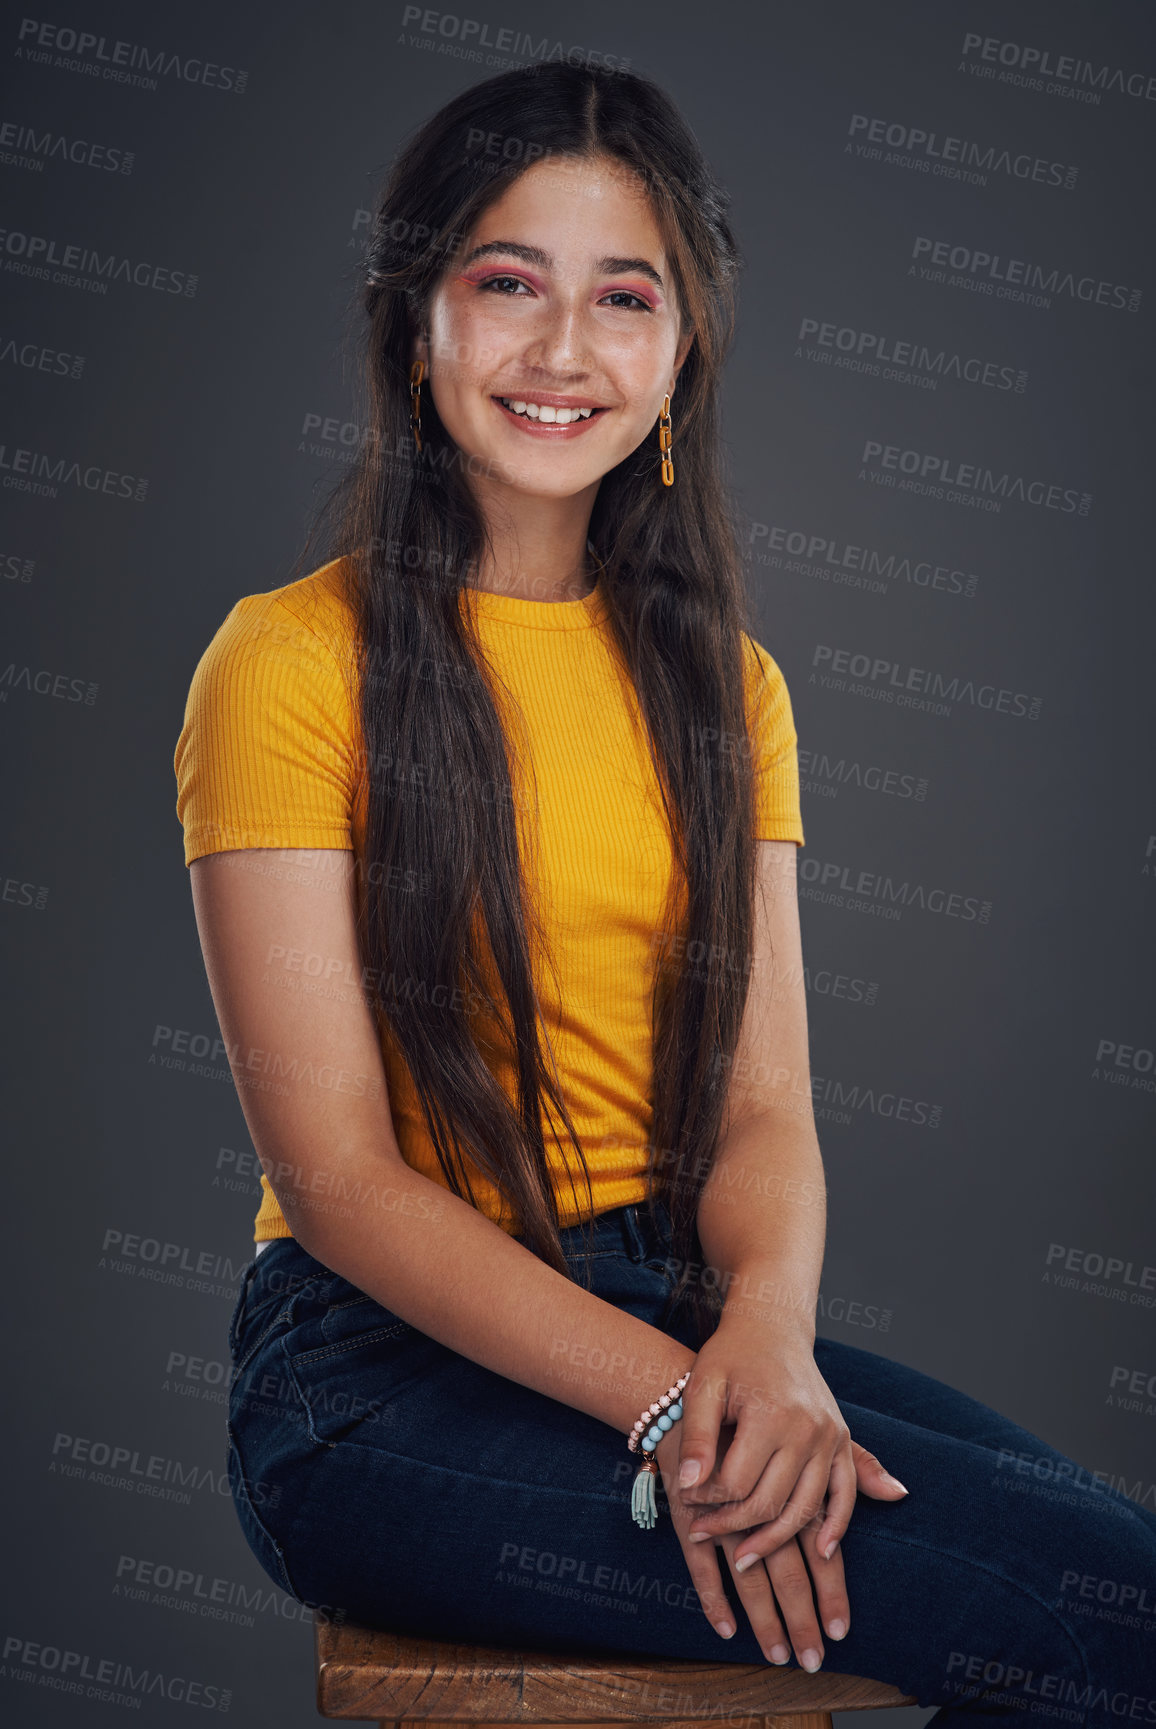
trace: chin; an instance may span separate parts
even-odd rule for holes
[[[518,496],[529,498],[567,500],[586,492],[594,482],[587,481],[579,485],[553,486],[521,484],[509,486],[508,490]]]
[[[550,498],[572,498],[600,482],[606,470],[601,468],[593,470],[584,465],[580,470],[576,463],[569,469],[561,462],[548,466],[543,464],[540,470],[513,465],[508,457],[491,456],[471,459],[470,471],[504,485],[512,492],[529,497]]]

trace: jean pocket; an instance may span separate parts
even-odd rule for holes
[[[378,1336],[385,1334],[400,1339],[408,1333],[416,1333],[418,1329],[345,1280],[335,1280],[326,1309],[320,1319],[320,1334],[315,1349],[342,1348],[370,1335]],[[304,1344],[294,1355],[307,1356],[313,1354]]]
[[[232,1353],[231,1388],[238,1386],[261,1350],[277,1336],[293,1327],[303,1294],[299,1291],[288,1297],[280,1296],[274,1301],[268,1300],[254,1308],[243,1310],[241,1324],[237,1331],[237,1343]],[[239,1302],[244,1302],[244,1293]]]
[[[403,1390],[426,1375],[437,1362],[455,1356],[452,1351],[350,1285],[347,1296],[338,1293],[321,1318],[286,1343],[285,1364],[306,1415],[311,1439],[332,1447],[363,1426],[380,1422],[386,1409]]]

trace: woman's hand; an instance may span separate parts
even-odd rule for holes
[[[716,1544],[724,1550],[741,1601],[766,1659],[778,1665],[789,1661],[792,1646],[800,1665],[811,1672],[819,1668],[824,1652],[820,1620],[832,1639],[843,1638],[849,1625],[849,1608],[840,1549],[827,1561],[818,1554],[816,1539],[817,1521],[800,1536],[786,1540],[769,1557],[742,1571],[734,1565],[734,1551],[748,1532],[720,1535],[713,1543],[689,1541],[687,1526],[695,1511],[678,1486],[679,1432],[685,1417],[663,1436],[655,1451],[671,1513],[703,1611],[722,1637],[730,1638],[735,1632],[732,1607],[724,1591]],[[734,1425],[727,1424],[720,1431],[716,1465],[721,1466],[735,1433]]]
[[[736,1568],[747,1558],[765,1558],[805,1529],[814,1532],[809,1547],[821,1561],[828,1561],[851,1520],[857,1489],[878,1499],[899,1499],[907,1492],[866,1449],[853,1442],[834,1397],[818,1370],[807,1336],[725,1316],[699,1351],[682,1398],[684,1415],[669,1434],[678,1440],[679,1480],[684,1501],[700,1508],[687,1533],[690,1542],[732,1533],[750,1533],[734,1555]],[[734,1424],[734,1437],[720,1461],[719,1432],[724,1424]]]

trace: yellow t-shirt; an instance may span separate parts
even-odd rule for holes
[[[589,1168],[596,1213],[645,1199],[653,1115],[651,997],[663,911],[673,878],[673,854],[633,687],[612,644],[600,579],[591,596],[571,602],[541,603],[475,589],[462,592],[487,657],[518,703],[526,730],[506,734],[527,741],[534,765],[530,783],[515,777],[515,805],[523,858],[536,785],[541,818],[532,835],[537,896],[556,972],[534,977],[567,1101]],[[194,672],[174,759],[186,865],[205,854],[243,848],[339,848],[363,855],[366,789],[353,684],[353,623],[335,559],[298,582],[238,600],[217,630]],[[756,838],[802,840],[795,727],[787,687],[774,659],[756,642],[758,659],[745,650],[747,704],[756,766]],[[412,1168],[445,1184],[408,1069],[388,1038],[383,1046],[392,1120],[403,1157]],[[563,1225],[586,1216],[585,1187],[572,1147],[567,1160],[543,1125]],[[508,1203],[472,1161],[466,1163],[484,1213],[508,1231],[518,1229]],[[254,1238],[259,1241],[292,1234],[266,1178]],[[513,1065],[479,1025],[487,1060],[513,1103],[517,1097]]]

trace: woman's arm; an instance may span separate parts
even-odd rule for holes
[[[737,1556],[769,1555],[805,1527],[809,1556],[826,1556],[847,1529],[858,1488],[877,1499],[906,1493],[877,1460],[850,1437],[842,1415],[814,1360],[815,1318],[825,1238],[825,1185],[813,1116],[794,841],[761,841],[759,847],[751,985],[733,1065],[718,1152],[700,1202],[699,1233],[707,1263],[727,1292],[721,1323],[701,1351],[676,1429],[680,1468],[694,1459],[700,1471],[685,1499],[701,1504],[688,1533],[748,1530]],[[721,1424],[736,1423],[736,1435],[722,1467],[711,1472]]]
[[[697,1353],[556,1272],[474,1207],[405,1164],[395,1135],[375,1020],[363,991],[356,937],[353,856],[348,850],[241,850],[209,855],[190,865],[196,918],[212,995],[254,1147],[294,1236],[308,1253],[420,1330],[489,1369],[617,1427],[624,1439],[643,1407],[690,1368]],[[353,1206],[345,1195],[380,1196]]]
[[[797,845],[792,841],[759,841],[750,991],[728,1083],[726,1114],[716,1153],[700,1201],[697,1223],[707,1266],[724,1294],[726,1316],[756,1319],[781,1334],[813,1343],[826,1225],[825,1179],[812,1106],[806,1007],[797,888]]]

